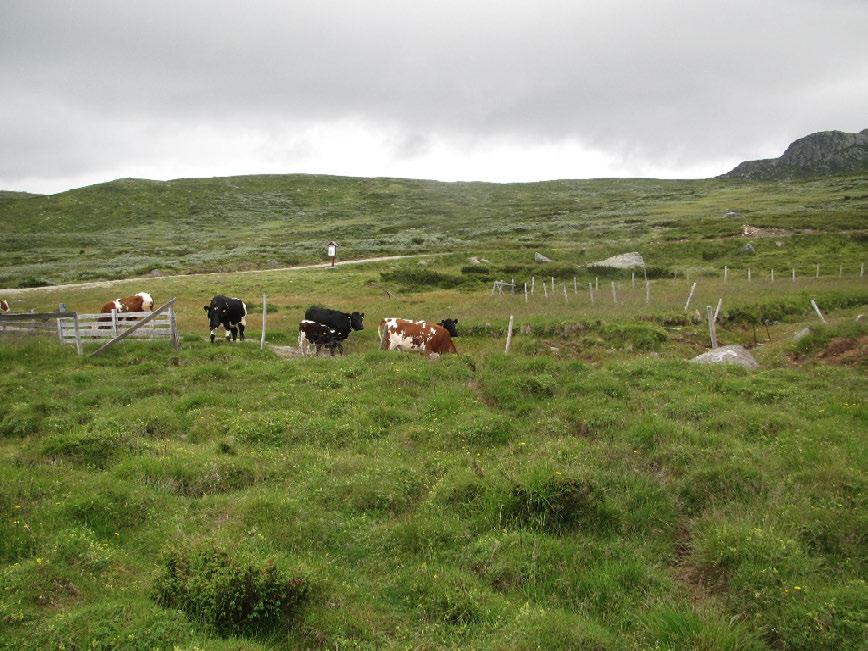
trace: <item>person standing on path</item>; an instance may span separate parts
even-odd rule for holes
[[[331,267],[335,267],[336,257],[336,249],[337,245],[335,241],[330,241],[327,248],[327,253],[331,260]]]

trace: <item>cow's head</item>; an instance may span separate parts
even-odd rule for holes
[[[153,311],[154,305],[154,301],[151,295],[147,292],[140,292],[135,295],[142,298],[142,311]]]
[[[223,314],[227,310],[214,302],[209,305],[204,306],[204,310],[207,312],[209,320],[209,326],[211,330],[213,330],[222,324]]]
[[[363,321],[364,313],[352,312],[350,315],[350,320],[351,326],[353,330],[363,330]]]
[[[445,319],[437,324],[444,328],[448,331],[451,337],[458,337],[457,327],[458,319]]]

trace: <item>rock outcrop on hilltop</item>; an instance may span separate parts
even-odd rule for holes
[[[793,142],[779,158],[743,162],[730,171],[717,178],[734,178],[758,180],[769,180],[799,178],[840,174],[868,172],[868,128],[856,133],[848,133],[837,131],[827,131],[810,134]]]

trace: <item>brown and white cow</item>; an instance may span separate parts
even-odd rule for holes
[[[150,294],[146,292],[140,292],[134,295],[113,300],[103,305],[101,309],[101,313],[110,313],[115,310],[119,313],[128,312],[149,312],[153,310],[154,302]]]
[[[458,319],[450,319],[443,321],[439,324],[435,324],[424,321],[414,321],[396,318],[384,318],[377,329],[380,336],[381,349],[417,352],[427,356],[458,352],[452,341],[453,332],[457,337],[455,329]]]
[[[0,300],[0,312],[9,312],[10,308],[8,301],[4,300]]]

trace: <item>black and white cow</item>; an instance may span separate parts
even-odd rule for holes
[[[349,335],[352,330],[362,330],[364,313],[354,312],[348,313],[318,306],[312,306],[305,311],[305,320],[312,321],[323,325],[335,331],[337,338],[344,341]]]
[[[337,336],[337,332],[333,329],[323,324],[308,320],[303,320],[299,324],[298,347],[302,354],[306,355],[314,346],[317,356],[323,347],[329,349],[332,357],[334,356],[336,347],[342,356],[343,354],[342,340]]]
[[[245,338],[246,317],[247,311],[246,305],[241,299],[228,297],[221,295],[215,295],[209,305],[203,306],[209,317],[210,338],[212,344],[215,340],[215,331],[221,324],[224,328],[226,340],[236,341],[240,335],[242,342]]]

